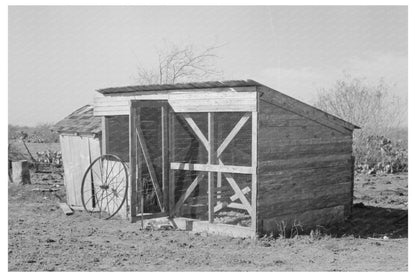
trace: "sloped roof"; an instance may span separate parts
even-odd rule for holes
[[[355,129],[360,129],[360,127],[353,124],[333,115],[319,109],[289,96],[285,94],[275,90],[263,85],[262,85],[257,88],[260,93],[260,99],[275,105],[281,108],[286,109],[299,115],[317,122],[328,127],[335,129],[341,132],[349,131],[353,131]]]
[[[252,80],[231,80],[227,81],[219,81],[197,82],[186,83],[166,84],[142,85],[134,86],[116,87],[101,89],[96,90],[103,94],[121,93],[147,91],[175,90],[182,89],[191,89],[214,88],[227,88],[234,87],[255,86],[262,85]]]
[[[115,87],[96,90],[100,93],[104,95],[142,92],[175,90],[190,89],[217,88],[223,88],[242,87],[255,86],[267,92],[271,97],[270,101],[279,106],[290,109],[303,116],[324,124],[334,125],[334,124],[351,131],[354,129],[359,129],[359,127],[351,123],[323,111],[317,108],[293,98],[289,96],[266,86],[253,80],[246,80],[213,81],[203,82],[182,83],[172,84],[166,84],[144,85],[135,86]]]
[[[66,117],[62,120],[55,124],[52,130],[56,131],[60,133],[65,133],[94,134],[101,134],[101,118],[93,116],[93,105],[85,105],[72,113]]]

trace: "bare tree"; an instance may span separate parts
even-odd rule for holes
[[[345,80],[338,80],[332,88],[328,89],[321,89],[318,99],[315,106],[327,112],[335,115],[345,120],[354,123],[362,128],[354,132],[353,145],[353,153],[356,158],[355,163],[356,168],[375,173],[377,169],[386,172],[392,172],[401,171],[407,168],[407,153],[404,149],[402,143],[398,144],[392,144],[390,140],[399,130],[400,124],[407,114],[407,109],[405,104],[403,104],[399,97],[392,95],[390,86],[381,80],[375,85],[368,85],[363,80],[346,75]]]
[[[356,78],[346,75],[343,80],[338,80],[332,88],[328,89],[321,89],[315,106],[327,112],[335,115],[345,120],[353,123],[361,127],[363,135],[384,135],[401,124],[406,115],[406,105],[403,104],[399,97],[393,95],[391,92],[392,87],[381,80],[375,85],[365,84],[364,79]]]
[[[217,70],[215,62],[218,57],[215,52],[220,46],[212,46],[199,49],[194,45],[190,44],[183,46],[179,46],[170,42],[157,51],[158,59],[158,65],[153,69],[140,66],[138,68],[138,83],[143,85],[150,84],[172,84],[180,82],[195,81],[219,76],[221,72]]]

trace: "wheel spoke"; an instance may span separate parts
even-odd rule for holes
[[[114,200],[115,195],[113,192],[113,195],[108,202],[112,203]],[[111,210],[114,210],[114,206],[116,205],[112,205],[113,209]],[[118,204],[117,202],[116,204]],[[111,206],[110,207],[111,209]]]
[[[105,198],[107,202],[106,207],[105,205],[104,211],[106,211],[108,207],[109,203],[108,198],[109,197],[108,194],[108,190],[106,190],[106,194]]]
[[[99,165],[100,173],[101,177],[100,180],[103,181],[103,160],[102,162],[103,158],[100,158],[99,161]]]
[[[123,170],[124,172],[124,168],[122,167],[117,174],[113,176],[109,183],[111,183],[118,175],[119,177],[119,175]]]
[[[99,204],[100,202],[99,207],[100,212],[102,211],[102,207],[103,203],[102,203],[104,192],[104,190],[100,189],[101,191],[101,195],[99,198],[97,195],[97,200]]]
[[[108,171],[107,173],[108,167],[108,160],[103,160],[106,162],[105,167],[106,165],[105,180],[104,185],[107,185],[108,177]]]
[[[93,173],[94,176],[94,174],[98,177],[97,182],[95,182],[93,183],[99,185],[98,182],[98,181],[102,182],[102,181],[99,175],[97,175],[99,174],[94,171],[96,170],[91,169]]]
[[[91,213],[97,211],[100,218],[108,219],[115,215],[120,209],[124,203],[127,195],[126,193],[128,181],[127,177],[128,175],[127,169],[121,160],[121,159],[114,155],[108,154],[99,157],[92,162],[85,172],[82,182],[81,199],[85,210]],[[114,163],[109,165],[110,161]]]
[[[118,195],[121,195],[121,191],[122,193],[125,189],[125,187],[121,187],[121,189],[119,190],[117,190]],[[124,192],[123,199],[125,197],[125,193]]]
[[[91,196],[87,201],[86,203],[85,201],[85,206],[87,207],[88,202],[93,199],[93,195],[91,195]]]
[[[121,180],[117,183],[117,187],[116,185],[112,187],[117,189],[118,189],[118,188],[122,183],[126,183],[123,181],[125,181],[125,177],[123,176]]]
[[[111,176],[112,170],[113,172],[114,166],[115,166],[117,162],[113,162],[113,164],[111,168],[109,174],[108,172],[107,177],[110,176]],[[108,180],[107,178],[106,181]]]
[[[124,184],[126,183],[124,182],[119,182],[121,183],[117,186],[116,190],[118,194],[119,192],[120,185],[121,186],[121,188],[120,192],[121,190],[122,192],[125,188],[125,186],[126,185],[122,186],[121,185]]]

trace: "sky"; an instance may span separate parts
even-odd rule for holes
[[[192,44],[198,47],[222,45],[217,51],[217,67],[222,71],[221,80],[252,79],[286,94],[310,104],[315,102],[319,88],[329,88],[346,73],[366,80],[371,85],[382,78],[392,86],[392,92],[407,102],[408,88],[408,47],[407,6],[244,6],[193,7],[144,6],[9,6],[8,74],[8,123],[31,126],[41,123],[55,123],[83,105],[92,103],[96,89],[117,86],[134,85],[137,81],[137,66],[152,67],[157,63],[157,49],[166,41],[181,45]]]

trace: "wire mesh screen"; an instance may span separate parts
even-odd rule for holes
[[[173,159],[175,162],[198,163],[207,163],[208,160],[207,155],[207,151],[201,142],[189,126],[185,121],[180,115],[175,115],[173,123],[174,135],[174,148]],[[198,126],[205,135],[206,133],[206,122],[204,122],[202,113],[196,113],[191,115]],[[204,124],[205,126],[205,132],[204,129]]]
[[[252,120],[248,119],[234,137],[229,144],[224,150],[220,157],[223,163],[231,165],[251,166],[251,121]],[[220,146],[232,130],[243,117],[245,113],[234,112],[232,113],[215,113],[214,121],[215,123],[215,140],[216,150]]]
[[[143,135],[145,144],[149,155],[149,161],[148,161],[153,168],[155,173],[156,180],[160,187],[162,183],[162,136],[161,113],[161,107],[142,107],[140,110],[140,122],[139,122]],[[160,212],[160,208],[158,205],[156,193],[151,177],[147,163],[143,158],[141,162],[141,180],[138,181],[143,185],[144,208],[144,212]],[[143,151],[143,145],[142,147],[138,141],[138,151]],[[139,182],[139,189],[141,188]],[[142,153],[141,157],[143,157],[143,152]]]
[[[214,158],[211,164],[218,165],[222,164],[226,165],[251,166],[251,149],[252,135],[250,115],[243,112],[223,112],[221,113],[213,113],[214,124],[213,128],[214,134],[214,150],[217,154],[222,145],[220,156]],[[251,222],[250,214],[247,210],[251,210],[251,174],[235,174],[214,172],[213,177],[215,190],[214,199],[215,213],[214,222],[246,226],[250,226]],[[204,220],[208,220],[208,172],[185,170],[175,170],[175,193],[176,215]],[[174,153],[172,162],[205,165],[208,161],[208,153],[203,143],[190,124],[189,118],[185,118],[180,114],[176,114],[173,122],[174,126]],[[208,142],[208,113],[192,113],[187,115],[205,138]],[[242,200],[241,194],[237,194],[236,190],[241,191],[244,196],[244,200]]]
[[[220,187],[217,173],[216,186],[216,206],[217,208],[214,217],[214,222],[237,225],[248,227],[251,223],[251,218],[249,213],[246,208],[251,208],[251,182],[252,176],[244,174],[231,174],[227,173],[221,175]],[[233,182],[242,192],[244,194],[245,200],[241,200],[237,195],[230,182]]]

